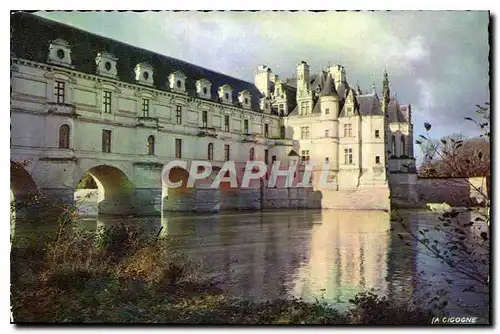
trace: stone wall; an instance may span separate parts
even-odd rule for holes
[[[390,210],[388,185],[380,186],[361,187],[354,190],[314,190],[310,188],[285,188],[229,189],[223,190],[199,189],[186,193],[174,193],[170,198],[163,201],[163,211],[184,211],[207,212],[251,210],[296,209],[331,209],[360,210]]]
[[[414,173],[391,173],[389,176],[389,184],[391,196],[391,202],[397,207],[403,206],[404,207],[411,206],[415,206],[416,203],[418,203],[417,180],[417,175]]]
[[[420,202],[429,203],[446,203],[451,206],[464,206],[477,205],[484,201],[484,197],[481,193],[486,194],[486,177],[474,177],[472,178],[418,178],[417,185],[418,198]]]

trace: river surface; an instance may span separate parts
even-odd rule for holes
[[[292,297],[298,297],[310,301],[318,300],[333,304],[340,309],[349,308],[349,299],[359,292],[371,290],[392,300],[417,300],[427,293],[431,294],[425,301],[437,295],[436,291],[442,289],[448,293],[451,301],[459,299],[468,306],[467,311],[451,302],[446,309],[451,316],[477,316],[484,321],[488,314],[489,294],[486,289],[480,293],[462,292],[470,280],[458,278],[446,264],[426,254],[422,246],[415,242],[405,245],[408,239],[399,223],[392,221],[389,213],[376,211],[285,210],[287,211],[213,214],[171,214],[160,217],[126,219],[124,223],[139,225],[156,234],[162,227],[161,234],[172,236],[184,253],[201,264],[203,274],[216,280],[230,295],[242,299],[256,301]],[[426,211],[400,211],[399,216],[415,231],[425,228],[431,229],[440,222],[438,213]],[[78,223],[90,229],[122,223],[123,218],[99,216],[82,220]],[[466,229],[466,235],[478,235],[480,226]],[[16,235],[28,233],[20,227],[16,229]],[[464,221],[471,220],[470,214],[465,214]],[[397,233],[402,233],[403,241]]]

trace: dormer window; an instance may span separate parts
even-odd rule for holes
[[[71,51],[70,46],[65,40],[59,38],[50,42],[49,49],[48,62],[54,64],[67,67],[72,67],[71,55]]]
[[[211,94],[210,92],[211,88],[211,84],[208,80],[203,78],[196,81],[196,89],[198,96],[202,98],[209,99],[211,98]]]
[[[96,70],[98,75],[100,75],[113,78],[117,78],[117,67],[116,69],[117,58],[112,55],[112,54],[106,52],[102,52],[97,55],[96,60],[95,58],[97,68]]]
[[[247,90],[243,90],[245,91],[241,91],[238,95],[238,98],[239,102],[243,108],[248,109],[250,109],[251,105],[251,97],[250,93]]]
[[[171,73],[169,77],[169,86],[172,91],[176,92],[183,93],[186,91],[185,84],[186,77],[182,72],[178,71]]]
[[[232,104],[233,103],[232,98],[232,88],[228,85],[227,84],[220,87],[219,87],[218,91],[219,99],[220,99],[222,103],[228,104]]]
[[[145,62],[136,65],[135,70],[135,80],[139,83],[149,85],[153,85],[153,73],[154,75],[153,67],[149,64]]]
[[[270,106],[267,97],[264,97],[260,99],[260,107],[261,111],[268,113],[270,112]]]

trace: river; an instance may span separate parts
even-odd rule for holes
[[[489,295],[487,289],[481,292],[463,292],[464,283],[471,283],[465,279],[459,279],[447,265],[425,253],[421,245],[415,242],[405,245],[407,238],[399,223],[392,221],[389,212],[375,211],[285,210],[287,211],[209,214],[166,214],[161,217],[140,218],[92,217],[82,219],[79,223],[90,229],[121,223],[139,225],[154,233],[162,229],[161,234],[172,236],[180,249],[193,260],[201,263],[202,273],[208,277],[212,277],[231,295],[238,298],[255,301],[291,297],[297,297],[309,301],[318,300],[333,304],[342,310],[350,307],[348,302],[357,292],[372,291],[393,300],[406,300],[412,296],[416,300],[428,292],[432,298],[438,290],[447,291],[450,301],[459,299],[470,307],[466,310],[450,302],[446,308],[451,316],[472,316],[471,310],[484,322],[488,315]],[[435,226],[439,221],[440,214],[427,211],[403,211],[398,214],[414,231]],[[472,235],[479,233],[476,228],[467,228],[466,233]],[[16,235],[28,233],[16,228]],[[397,233],[401,233],[406,240],[401,240]],[[469,215],[462,219],[466,221],[472,219]]]

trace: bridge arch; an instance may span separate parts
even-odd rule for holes
[[[79,205],[83,214],[91,214],[128,215],[133,214],[135,210],[133,198],[133,191],[135,187],[129,176],[120,168],[106,164],[102,164],[93,166],[77,177],[78,181],[75,191],[75,198],[77,205]]]
[[[21,221],[36,221],[38,217],[38,209],[37,200],[35,200],[35,196],[39,194],[39,189],[34,179],[22,164],[11,160],[10,165],[10,212],[11,238],[14,238],[17,223]]]
[[[10,182],[11,195],[16,199],[21,199],[34,194],[38,193],[38,188],[36,183],[31,175],[25,168],[22,163],[11,161],[10,164],[11,175],[10,179],[11,183]]]

